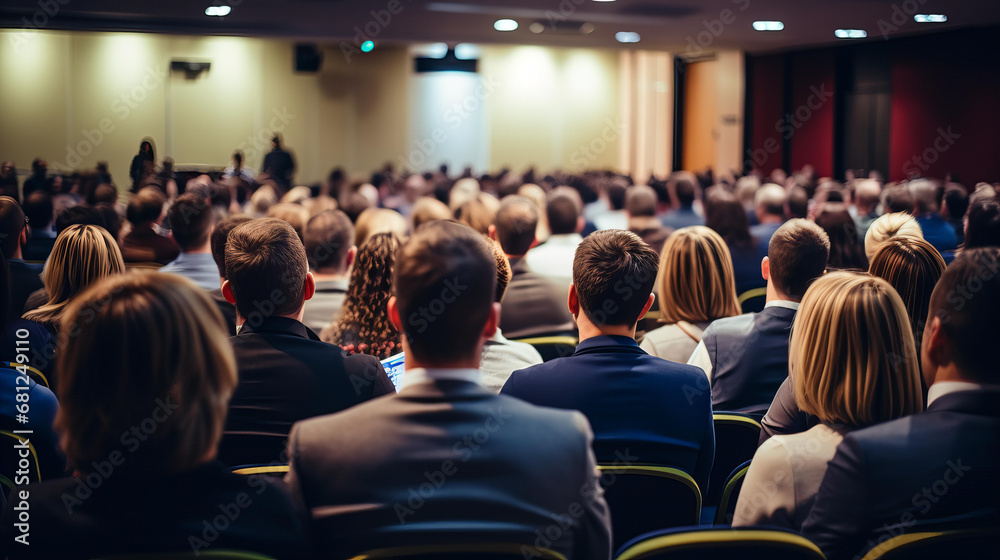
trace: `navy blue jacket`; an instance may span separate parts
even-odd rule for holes
[[[671,362],[646,354],[632,338],[619,336],[599,336],[582,341],[572,356],[557,359],[514,372],[501,390],[501,394],[510,395],[540,406],[579,410],[588,418],[594,433],[595,454],[599,463],[623,463],[626,455],[633,464],[655,464],[676,467],[692,475],[702,490],[706,491],[714,457],[715,441],[711,401],[704,372],[700,368]]]

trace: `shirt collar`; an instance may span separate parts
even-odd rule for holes
[[[299,321],[291,318],[279,316],[271,316],[263,319],[258,322],[246,321],[242,324],[238,330],[240,335],[251,333],[276,332],[293,335],[312,340],[319,341],[319,337],[310,329],[305,325]]]
[[[569,234],[551,234],[544,244],[561,245],[567,246],[572,245],[578,245],[583,239],[581,235],[577,233],[573,233]]]
[[[931,385],[928,390],[927,399],[927,405],[928,407],[937,399],[945,395],[958,392],[969,391],[976,391],[995,386],[967,382],[951,381],[945,382],[938,382]]]
[[[410,386],[422,383],[426,383],[443,380],[462,381],[478,385],[482,385],[482,375],[479,369],[471,368],[415,368],[405,371],[400,389],[400,391]]]
[[[774,301],[767,302],[764,307],[766,308],[771,307],[780,307],[793,310],[798,310],[800,303],[798,302],[794,302],[786,300],[772,300]]]

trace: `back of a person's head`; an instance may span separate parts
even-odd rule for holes
[[[1000,247],[1000,201],[995,197],[980,196],[975,198],[973,202],[968,208],[964,249],[969,249],[985,247]]]
[[[696,323],[710,321],[740,314],[740,309],[737,299],[734,271],[730,251],[721,236],[713,230],[704,226],[692,226],[677,230],[669,236],[663,246],[660,262],[658,293],[661,322],[672,324],[681,321]]]
[[[857,206],[868,208],[874,208],[880,201],[882,190],[881,184],[877,181],[873,179],[863,179],[855,182],[854,187],[854,199]]]
[[[87,203],[92,206],[103,203],[113,205],[117,203],[118,195],[116,188],[108,184],[100,182],[88,196]]]
[[[494,302],[500,303],[504,296],[512,275],[512,270],[508,259],[499,242],[489,239],[488,244],[494,259],[496,267],[497,279]]]
[[[715,189],[705,199],[705,225],[720,235],[728,243],[735,243],[747,245],[753,240],[749,230],[748,217],[744,208],[734,195],[724,190]]]
[[[221,220],[213,230],[211,237],[211,249],[212,255],[218,269],[220,278],[227,279],[225,264],[225,251],[228,235],[234,228],[241,224],[253,220],[250,216],[241,214],[227,217]]]
[[[60,336],[60,348],[56,365],[60,406],[54,425],[62,432],[64,447],[70,467],[85,473],[94,471],[97,465],[122,448],[122,434],[148,422],[151,410],[164,407],[162,420],[158,416],[155,430],[147,431],[140,446],[127,455],[128,470],[146,475],[175,473],[192,469],[212,457],[222,433],[229,399],[237,383],[236,367],[223,317],[208,295],[189,280],[176,276],[146,272],[113,276],[93,285],[67,308]]]
[[[651,187],[643,185],[639,185],[628,188],[625,199],[625,209],[631,217],[652,217],[656,215],[657,199],[657,194]]]
[[[881,245],[895,236],[910,236],[924,239],[921,228],[912,215],[906,212],[896,212],[889,214],[885,214],[876,219],[870,226],[865,236],[864,245],[867,258],[871,260]]]
[[[994,345],[1000,338],[1000,323],[997,319],[1000,314],[1000,248],[990,247],[964,251],[948,266],[934,290],[931,300],[928,323],[937,318],[950,347],[948,355],[965,379],[974,382],[992,384],[1000,383],[1000,365]],[[926,368],[928,352],[927,326],[925,330],[923,353]]]
[[[760,179],[755,175],[748,175],[739,178],[736,183],[734,194],[746,210],[753,210],[755,196],[757,191],[761,185]]]
[[[166,197],[158,188],[152,187],[147,187],[142,189],[132,197],[127,206],[126,211],[126,218],[134,226],[150,223],[160,218],[163,212],[163,208],[166,202]]]
[[[914,198],[909,188],[905,185],[894,185],[883,190],[881,199],[884,210],[887,214],[903,212],[912,214],[914,209]]]
[[[872,258],[869,268],[869,274],[885,280],[897,290],[907,310],[918,349],[920,345],[922,331],[929,311],[930,299],[935,286],[946,268],[946,264],[938,251],[929,243],[921,238],[909,236],[897,236],[883,243]]]
[[[560,195],[549,197],[546,208],[546,213],[550,229],[553,235],[564,234],[569,234],[577,232],[579,217],[579,209],[575,201],[571,197]]]
[[[787,210],[788,218],[806,218],[808,214],[809,197],[807,192],[803,187],[795,186],[788,192],[787,205]]]
[[[815,217],[815,222],[827,233],[830,243],[830,251],[828,259],[828,267],[832,269],[843,269],[866,270],[868,262],[858,235],[856,225],[845,204],[841,203],[825,203]]]
[[[768,252],[770,279],[778,290],[793,299],[800,299],[814,280],[822,275],[826,268],[830,250],[830,241],[828,235],[821,227],[810,221],[801,219],[794,219],[786,222],[774,233],[769,243]]]
[[[269,185],[263,185],[256,190],[250,197],[250,203],[253,210],[257,215],[266,215],[268,211],[278,200],[274,188]]]
[[[346,272],[347,266],[347,256],[354,242],[354,227],[347,215],[338,210],[327,210],[311,218],[307,224],[304,237],[304,244],[309,265],[311,270],[315,271],[339,274]]]
[[[431,196],[422,196],[416,200],[411,210],[410,217],[412,231],[416,231],[420,226],[431,221],[452,219],[452,214],[447,205]]]
[[[57,233],[61,233],[71,226],[76,225],[93,225],[106,228],[105,218],[99,211],[92,207],[77,205],[65,209],[56,216],[55,225]]]
[[[587,236],[576,249],[573,265],[573,281],[581,309],[596,326],[612,326],[633,325],[640,319],[639,315],[646,304],[655,282],[659,261],[657,253],[632,232],[620,230],[602,230]]]
[[[624,209],[627,193],[627,186],[618,181],[611,181],[606,187],[606,192],[611,209],[616,211]]]
[[[355,225],[354,244],[360,249],[367,240],[377,233],[387,232],[395,234],[400,240],[405,239],[408,233],[408,222],[400,213],[393,210],[382,208],[369,208],[358,216]]]
[[[496,266],[486,238],[464,225],[446,221],[437,221],[426,224],[403,245],[397,258],[394,273],[394,288],[397,309],[411,354],[425,364],[441,366],[454,363],[456,359],[467,359],[477,351],[479,341],[491,312],[496,293]]]
[[[937,212],[940,207],[940,201],[943,194],[943,189],[930,180],[924,179],[918,179],[912,181],[907,185],[913,199],[915,211],[918,215],[922,215]]]
[[[782,217],[784,214],[787,197],[786,191],[781,186],[771,183],[764,185],[756,191],[754,201],[755,207],[764,214]]]
[[[495,221],[496,236],[504,252],[509,255],[518,256],[526,254],[534,241],[539,217],[537,207],[530,199],[517,195],[512,195],[503,199]]]
[[[798,405],[802,411],[817,417],[826,424],[841,424],[857,427],[867,426],[918,412],[924,407],[915,344],[906,309],[895,289],[884,280],[860,273],[834,272],[817,279],[806,293],[797,312],[789,343],[789,366]]]
[[[338,206],[336,199],[330,196],[322,195],[317,197],[305,199],[301,203],[305,209],[310,219],[323,212],[337,210]]]
[[[490,209],[484,201],[477,198],[464,203],[455,211],[454,216],[456,220],[474,229],[484,235],[488,234],[489,226],[492,225],[495,218],[495,212]]]
[[[308,214],[306,210],[302,205],[296,203],[280,202],[271,206],[267,213],[267,217],[277,218],[289,223],[293,228],[300,239],[303,239],[305,227],[308,220]]]
[[[670,180],[669,185],[681,207],[691,207],[697,195],[697,180],[692,174],[685,172],[680,172],[672,176]]]
[[[467,202],[476,199],[479,195],[481,191],[479,181],[470,177],[458,179],[452,187],[449,193],[449,207],[453,212]]]
[[[16,200],[8,196],[0,196],[0,247],[5,258],[10,260],[18,248],[20,235],[25,226],[25,214]]]
[[[310,188],[305,186],[296,186],[288,191],[280,200],[281,203],[288,203],[301,204],[312,197],[312,193]]]
[[[205,199],[191,193],[185,193],[177,198],[169,210],[168,215],[172,235],[181,251],[194,250],[208,242],[214,220],[212,209]]]
[[[34,229],[44,228],[51,225],[53,221],[54,207],[52,197],[48,192],[42,191],[35,191],[28,196],[25,201],[23,207],[24,214],[28,219],[30,226]]]
[[[970,200],[969,196],[964,187],[953,185],[946,188],[943,197],[943,203],[947,210],[947,218],[952,221],[961,221],[964,217],[969,208]]]
[[[308,265],[304,246],[293,228],[286,221],[276,218],[260,218],[243,223],[232,229],[227,237],[225,249],[225,269],[239,315],[253,326],[267,318],[268,314],[263,308],[269,310],[273,305],[272,315],[282,316],[295,315],[301,308],[304,300],[305,278],[308,271]]]

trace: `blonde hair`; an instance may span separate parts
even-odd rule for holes
[[[377,233],[393,233],[401,242],[406,239],[408,231],[408,224],[406,219],[399,213],[393,210],[377,208],[368,208],[359,215],[355,224],[355,236],[354,245],[360,249],[365,242]]]
[[[189,470],[212,458],[223,431],[230,396],[237,385],[236,366],[223,317],[209,295],[187,279],[178,276],[145,272],[110,277],[98,282],[68,306],[60,336],[60,350],[57,362],[60,407],[54,426],[62,433],[62,445],[72,468],[87,472],[114,452],[129,452],[127,464],[145,474],[164,474]],[[129,441],[128,431],[139,428],[147,435],[140,444],[134,435]]]
[[[263,185],[256,190],[250,197],[250,202],[253,212],[259,216],[266,215],[271,206],[278,202],[277,195],[273,187],[267,185]]]
[[[923,239],[911,236],[898,236],[888,240],[879,247],[869,266],[869,273],[885,280],[896,289],[907,310],[919,356],[923,327],[928,316],[931,296],[936,284],[946,269],[946,264],[938,251],[928,242]]]
[[[721,236],[713,230],[704,226],[693,226],[676,230],[664,243],[661,253],[657,296],[659,300],[660,322],[673,324],[679,321],[704,322],[740,314],[735,285],[735,276],[730,252]]]
[[[447,205],[437,199],[430,196],[422,196],[416,200],[412,208],[410,216],[410,223],[411,229],[414,233],[424,223],[437,220],[445,220],[452,219],[452,214]]]
[[[860,273],[834,272],[817,279],[805,294],[793,325],[789,346],[789,368],[799,409],[817,417],[824,423],[863,427],[918,412],[922,407],[922,389],[914,339],[906,309],[897,292],[884,280]]]
[[[286,202],[280,202],[270,207],[267,212],[267,217],[276,218],[280,219],[290,224],[294,229],[300,240],[304,240],[304,231],[309,218],[308,212],[301,204]]]
[[[24,314],[23,318],[44,324],[58,327],[66,305],[95,281],[110,275],[123,273],[125,269],[122,254],[115,240],[107,230],[99,226],[78,224],[69,227],[59,234],[42,275],[43,282],[49,298],[46,304]]]
[[[865,236],[864,242],[866,257],[870,262],[881,245],[893,237],[897,236],[906,235],[923,239],[922,229],[913,216],[905,212],[898,212],[884,215],[872,222]]]

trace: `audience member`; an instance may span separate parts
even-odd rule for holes
[[[24,200],[27,201],[30,195],[38,190],[51,196],[53,194],[53,180],[47,177],[47,163],[44,159],[36,158],[32,161],[32,173],[24,182],[22,187]]]
[[[554,195],[547,202],[546,212],[551,234],[546,242],[531,249],[524,257],[529,270],[553,283],[560,292],[560,301],[566,301],[569,291],[569,285],[572,281],[572,273],[574,257],[577,246],[582,242],[583,238],[580,234],[584,225],[584,220],[580,213],[582,209],[573,198],[565,195]]]
[[[812,508],[803,525],[802,534],[818,545],[830,560],[848,558],[881,545],[886,539],[912,531],[926,531],[955,527],[956,520],[962,528],[982,523],[995,529],[997,522],[997,497],[1000,493],[1000,377],[995,343],[1000,337],[1000,275],[986,272],[1000,269],[1000,248],[965,250],[945,271],[934,290],[921,346],[923,377],[929,386],[927,411],[847,434],[829,464]]]
[[[283,557],[303,557],[307,550],[304,523],[289,497],[265,479],[233,475],[214,460],[225,417],[226,404],[238,380],[220,316],[205,293],[183,278],[140,273],[107,278],[93,286],[66,308],[59,361],[61,407],[55,419],[74,476],[30,485],[21,489],[31,497],[31,546],[14,543],[17,501],[11,501],[3,512],[3,545],[13,558],[85,558],[156,551],[196,552],[207,547],[248,550]],[[220,504],[230,504],[240,512],[207,532],[202,526],[219,515]]]
[[[123,237],[121,247],[125,262],[155,262],[165,265],[176,259],[181,251],[171,238],[158,234],[155,228],[159,228],[163,221],[166,198],[158,188],[146,186],[133,196],[127,205],[126,216],[131,225],[131,231]]]
[[[704,225],[704,219],[695,212],[694,205],[698,193],[697,182],[694,176],[686,172],[678,172],[673,175],[668,182],[668,189],[672,199],[676,205],[675,209],[667,213],[662,220],[663,225],[674,230],[695,225]]]
[[[701,340],[705,329],[713,320],[740,315],[731,257],[722,237],[710,228],[703,226],[691,226],[676,231],[666,240],[660,260],[657,288],[657,293],[660,304],[660,322],[666,324],[646,334],[640,346],[646,353],[674,362],[685,363]]]
[[[657,204],[657,194],[650,186],[640,186],[629,187],[625,199],[625,209],[628,220],[627,229],[636,234],[659,255],[664,243],[673,230],[663,226],[656,216]]]
[[[437,220],[447,220],[452,219],[452,213],[444,203],[430,196],[423,196],[416,200],[411,210],[410,217],[410,231],[416,232],[419,227],[425,223]]]
[[[940,252],[952,251],[958,247],[958,241],[953,227],[944,220],[940,213],[940,203],[944,190],[925,178],[909,182],[909,188],[914,201],[914,215],[923,233],[923,237]]]
[[[756,191],[754,199],[755,213],[758,223],[750,228],[750,233],[758,241],[758,254],[766,254],[772,236],[785,221],[785,208],[788,198],[785,189],[778,185],[772,183],[764,185]]]
[[[395,294],[388,304],[391,320],[404,334],[406,370],[400,392],[335,414],[296,424],[289,440],[290,471],[285,480],[313,515],[321,549],[347,555],[388,543],[401,524],[428,528],[445,526],[452,530],[479,530],[484,540],[503,539],[488,528],[525,527],[527,539],[545,533],[547,547],[571,558],[610,558],[610,522],[597,477],[589,427],[582,414],[541,408],[501,395],[495,395],[481,385],[481,347],[495,332],[500,307],[495,302],[496,266],[483,237],[463,225],[438,220],[422,226],[402,248],[393,273]],[[447,480],[422,497],[418,506],[413,500],[413,490],[441,471]],[[562,521],[557,535],[547,531],[558,514]],[[488,431],[488,439],[481,443],[477,434]],[[439,310],[429,320],[428,309]]]
[[[357,252],[357,257],[351,272],[347,290],[342,305],[339,318],[320,334],[323,341],[339,346],[350,353],[370,354],[382,359],[401,352],[400,333],[390,322],[386,306],[392,292],[392,274],[396,257],[400,244],[399,240],[392,232],[377,233],[365,242]]]
[[[12,198],[15,202],[20,203],[20,190],[17,177],[16,165],[10,161],[5,161],[0,167],[0,196],[4,196]]]
[[[400,214],[393,210],[374,208],[370,208],[360,213],[355,222],[354,245],[360,249],[370,238],[379,233],[392,233],[400,241],[406,239],[408,232],[407,220]]]
[[[881,246],[890,239],[897,236],[911,236],[923,239],[922,230],[912,215],[904,212],[897,212],[884,215],[875,220],[870,227],[865,237],[864,243],[866,257],[870,261]]]
[[[857,234],[857,226],[844,203],[824,203],[816,214],[815,221],[827,234],[830,242],[830,252],[827,266],[828,270],[851,270],[862,271],[867,269],[868,262]]]
[[[857,273],[837,272],[820,277],[806,292],[792,330],[789,346],[789,377],[795,389],[795,399],[802,411],[818,418],[821,423],[802,433],[772,437],[757,450],[745,479],[736,508],[733,526],[766,525],[798,530],[808,514],[827,467],[844,435],[854,430],[918,412],[923,408],[919,369],[910,321],[902,301],[893,288],[883,280]]]
[[[535,205],[538,216],[535,235],[534,239],[536,244],[544,243],[552,233],[548,223],[547,210],[547,196],[545,190],[534,184],[525,184],[518,189],[517,194],[529,200]],[[580,204],[582,209],[583,204],[581,199]]]
[[[706,219],[706,226],[718,233],[725,242],[731,258],[737,294],[743,294],[751,290],[766,287],[766,281],[761,277],[760,268],[761,260],[768,255],[766,247],[762,249],[750,233],[747,218],[742,206],[730,193],[715,189],[706,199],[705,207]]]
[[[28,238],[28,221],[22,209],[14,198],[7,196],[0,196],[0,248],[7,262],[11,283],[10,305],[8,311],[8,318],[12,321],[20,317],[31,294],[44,287],[38,272],[24,261],[22,249]]]
[[[636,324],[652,304],[658,261],[655,252],[633,233],[619,230],[597,231],[585,238],[576,251],[568,304],[579,329],[580,342],[573,356],[557,359],[513,373],[500,392],[538,405],[582,411],[594,429],[594,449],[599,462],[612,463],[618,453],[627,452],[636,462],[672,466],[691,474],[705,492],[714,457],[715,443],[710,393],[684,389],[704,386],[703,373],[691,367],[647,355],[634,340]]]
[[[225,298],[236,306],[238,333],[231,341],[235,353],[239,382],[230,404],[219,457],[230,466],[281,461],[285,440],[293,424],[300,420],[339,411],[375,397],[395,391],[380,363],[373,356],[348,356],[341,349],[320,341],[317,335],[301,323],[304,302],[314,294],[315,282],[308,268],[305,250],[291,226],[280,219],[263,217],[234,227],[227,237],[225,265],[227,278],[222,287]]]
[[[141,141],[138,153],[133,158],[130,165],[129,175],[132,181],[131,192],[138,192],[142,186],[142,182],[148,174],[152,172],[155,165],[155,155],[151,139],[146,138]]]
[[[248,212],[255,217],[262,217],[267,216],[268,212],[273,205],[277,204],[278,198],[274,188],[269,185],[261,185],[250,197]]]
[[[910,189],[905,185],[896,184],[885,188],[882,193],[881,202],[883,208],[883,212],[887,214],[904,212],[912,215],[914,211],[914,199]]]
[[[177,198],[167,214],[171,229],[171,237],[180,249],[180,253],[178,257],[160,269],[160,273],[171,273],[188,278],[200,287],[208,291],[218,288],[218,268],[212,257],[210,239],[214,224],[214,217],[212,209],[207,200],[192,193],[185,193]]]
[[[265,216],[283,220],[291,225],[301,240],[304,240],[304,231],[309,218],[306,209],[299,203],[288,202],[284,201],[271,205]]]
[[[57,234],[54,229],[54,209],[51,196],[46,190],[39,190],[26,195],[23,210],[27,219],[31,235],[23,249],[23,258],[28,261],[44,262],[51,252]]]
[[[61,212],[57,209],[56,213],[55,228],[57,236],[70,226],[75,225],[95,225],[107,229],[104,215],[96,209],[86,206],[78,205],[67,208]]]
[[[594,219],[594,224],[598,230],[613,229],[618,229],[623,230],[628,228],[628,216],[625,207],[625,202],[628,186],[619,180],[615,179],[610,181],[604,188],[604,193],[608,202],[609,210],[598,215]]]
[[[236,150],[232,156],[232,164],[224,169],[222,178],[237,178],[249,184],[253,184],[255,177],[253,170],[244,166],[244,153],[240,150]]]
[[[760,312],[717,320],[708,326],[688,363],[702,368],[710,381],[713,405],[716,410],[759,412],[765,411],[788,374],[788,355],[789,333],[799,302],[812,282],[824,273],[830,249],[829,237],[818,225],[805,220],[791,220],[780,226],[771,239],[767,256],[761,262],[761,275],[767,282],[765,308]]]
[[[261,171],[278,184],[282,191],[288,190],[291,186],[296,168],[296,164],[294,158],[291,153],[283,149],[281,135],[275,134],[271,140],[271,151],[266,154],[263,161]]]
[[[966,219],[966,229],[963,249],[970,249],[988,247],[1000,247],[1000,200],[995,196],[976,196],[969,207]]]
[[[882,190],[881,184],[877,181],[872,179],[865,179],[854,182],[854,204],[851,208],[859,239],[864,239],[870,226],[881,214],[879,207]]]
[[[212,256],[219,273],[219,287],[210,291],[209,294],[217,305],[224,318],[230,336],[235,336],[237,332],[237,315],[235,305],[227,300],[221,289],[222,284],[227,280],[225,262],[226,246],[229,233],[236,227],[253,219],[246,215],[235,215],[226,218],[219,222],[213,230],[210,239]]]
[[[310,269],[316,281],[314,297],[305,303],[303,322],[315,332],[320,332],[333,322],[337,323],[349,285],[350,268],[354,261],[357,249],[354,245],[354,227],[347,215],[338,210],[327,210],[316,215],[307,222],[304,244]]]
[[[488,228],[494,221],[496,213],[495,209],[491,210],[489,204],[483,200],[489,200],[485,197],[493,198],[488,195],[481,193],[478,198],[464,203],[455,211],[454,216],[455,220],[472,228],[484,235],[488,235]]]
[[[786,204],[786,216],[790,219],[803,219],[808,218],[809,210],[809,199],[807,191],[803,188],[799,186],[795,186],[788,191],[788,198]],[[754,212],[754,217],[757,215]]]
[[[965,188],[956,184],[946,185],[942,201],[942,215],[955,232],[957,242],[960,247],[964,245],[965,241],[965,230],[964,219],[970,204],[970,198]]]

